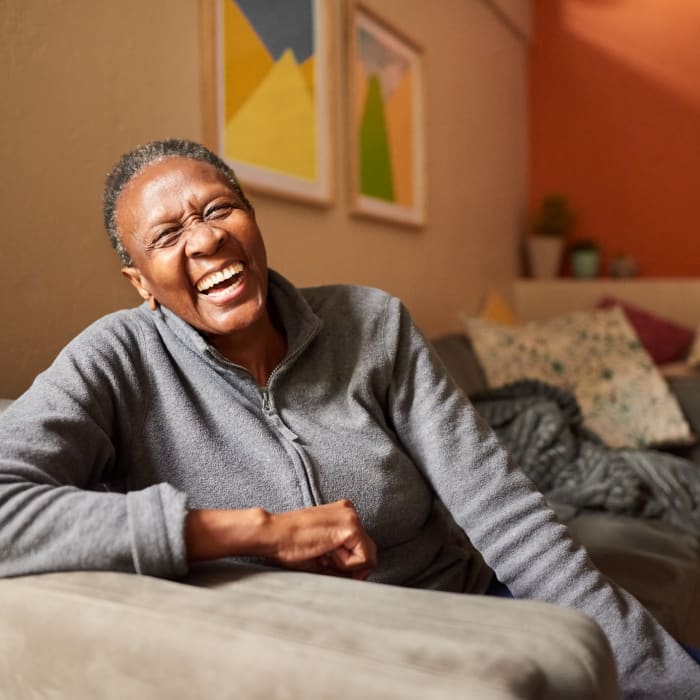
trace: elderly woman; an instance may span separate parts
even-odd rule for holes
[[[147,144],[124,156],[107,178],[104,224],[124,264],[123,272],[146,303],[102,318],[77,337],[0,420],[0,573],[5,576],[67,569],[108,569],[174,577],[184,575],[190,561],[245,556],[288,567],[409,586],[461,592],[484,592],[489,581],[478,574],[478,557],[449,538],[433,504],[438,497],[497,576],[515,595],[577,607],[598,621],[613,646],[623,690],[632,697],[698,697],[700,668],[633,598],[604,578],[577,545],[447,376],[399,301],[377,290],[346,285],[299,289],[267,267],[265,249],[253,210],[228,166],[200,144],[173,140]]]

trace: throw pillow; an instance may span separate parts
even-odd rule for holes
[[[639,340],[621,309],[614,307],[607,310],[596,310],[571,313],[546,321],[530,322],[517,326],[495,324],[478,318],[462,317],[462,321],[484,370],[489,386],[496,387],[527,378],[538,379],[572,391],[580,406],[585,424],[611,447],[637,447],[665,444],[689,444],[694,438],[679,405]]]
[[[510,306],[497,291],[490,291],[485,300],[479,315],[480,318],[495,322],[507,324],[513,324],[518,322],[518,318]]]
[[[698,327],[694,340],[687,357],[687,363],[691,366],[696,368],[700,368],[700,327]]]
[[[694,330],[690,328],[613,297],[605,296],[597,304],[597,308],[609,308],[616,305],[621,307],[637,334],[642,344],[657,365],[673,362],[685,357],[694,336]]]

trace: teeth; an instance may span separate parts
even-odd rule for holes
[[[199,292],[203,292],[220,283],[235,276],[243,271],[243,263],[237,262],[220,271],[208,275],[198,282],[196,286]]]

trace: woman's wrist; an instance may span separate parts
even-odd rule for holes
[[[265,556],[266,547],[263,534],[269,524],[271,517],[262,507],[240,510],[221,510],[199,509],[190,510],[185,520],[185,537],[188,559],[192,561],[201,561],[233,556]]]

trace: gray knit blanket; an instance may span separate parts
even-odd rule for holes
[[[584,509],[603,510],[618,514],[663,520],[700,536],[700,468],[692,462],[669,454],[649,449],[615,449],[607,447],[595,434],[584,428],[579,406],[570,392],[536,380],[524,380],[500,388],[483,391],[470,397],[479,413],[493,428],[518,465],[544,494],[551,506],[565,521]]]

